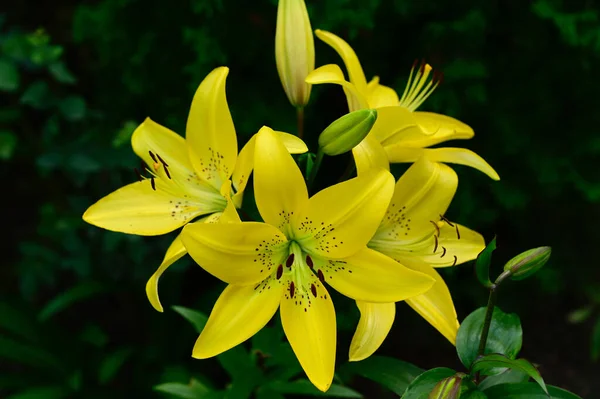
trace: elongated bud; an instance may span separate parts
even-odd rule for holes
[[[461,392],[461,387],[462,377],[457,374],[457,375],[443,379],[437,384],[429,395],[427,399],[459,399]]]
[[[305,82],[307,75],[314,70],[315,61],[314,40],[310,21],[304,0],[279,0],[275,42],[275,56],[278,73],[289,101],[296,107],[304,107],[309,101],[311,86]]]
[[[510,271],[512,279],[517,280],[521,280],[530,276],[536,272],[549,260],[551,253],[551,247],[546,246],[542,247],[536,248],[524,252],[516,256],[507,262],[504,267],[504,271]]]
[[[338,155],[350,151],[366,137],[377,120],[377,111],[373,109],[364,109],[349,113],[339,118],[329,125],[321,134],[318,141],[321,148],[324,153],[331,156]]]

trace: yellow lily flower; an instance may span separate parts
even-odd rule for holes
[[[382,221],[375,234],[369,242],[368,247],[389,256],[408,268],[428,275],[435,279],[435,283],[430,290],[421,295],[406,299],[407,303],[454,345],[459,325],[453,302],[447,286],[435,268],[454,266],[475,259],[485,246],[483,237],[478,233],[463,226],[447,220],[443,215],[446,211],[457,189],[458,177],[450,167],[421,158],[410,167],[397,182],[392,200]],[[390,330],[395,316],[395,303],[370,303],[363,301],[357,301],[361,317],[350,347],[350,361],[361,360],[371,355],[381,344]]]
[[[257,151],[254,162],[254,190],[257,207],[265,223],[241,222],[187,225],[182,231],[182,241],[193,259],[207,271],[228,284],[216,303],[203,330],[195,344],[192,357],[203,359],[215,356],[245,341],[265,326],[279,308],[284,331],[301,365],[314,385],[323,392],[328,389],[333,378],[336,346],[336,319],[333,304],[325,285],[325,281],[340,293],[358,300],[373,302],[394,302],[424,293],[434,283],[431,277],[404,267],[388,257],[366,246],[382,219],[393,193],[394,179],[388,171],[379,170],[324,189],[309,199],[305,181],[298,167],[278,137],[268,127],[263,127],[256,136]]]
[[[166,234],[190,222],[197,217],[206,216],[195,223],[217,222],[227,204],[226,196],[222,195],[222,188],[230,186],[232,181],[234,190],[233,201],[237,207],[241,206],[244,190],[253,167],[254,147],[255,138],[251,139],[238,156],[236,133],[225,95],[225,83],[229,68],[219,67],[209,73],[199,86],[194,96],[187,121],[186,139],[148,118],[132,134],[132,146],[134,151],[143,161],[143,168],[151,177],[140,177],[140,181],[125,186],[106,196],[88,208],[82,217],[86,222],[108,230],[132,234],[149,236]],[[148,298],[155,309],[162,311],[157,289],[158,279],[169,266],[187,253],[178,235],[168,249],[163,262],[149,280],[146,287]],[[278,132],[290,150],[296,154],[308,151],[302,140],[286,133]]]
[[[389,163],[413,162],[422,157],[438,162],[462,164],[476,168],[495,180],[499,180],[499,176],[489,164],[474,152],[463,148],[426,148],[449,140],[473,138],[474,132],[469,126],[451,117],[434,113],[417,111],[418,107],[431,95],[440,82],[441,75],[432,72],[431,66],[423,63],[418,67],[414,64],[402,98],[391,88],[380,84],[377,75],[368,83],[357,55],[347,42],[332,33],[320,30],[315,30],[317,37],[330,46],[340,55],[348,71],[349,81],[346,81],[342,70],[334,63],[317,68],[307,77],[306,82],[313,84],[333,83],[341,85],[346,95],[350,111],[366,108],[373,108],[378,110],[378,119],[369,135],[373,140],[363,142],[353,150],[358,172],[365,170],[373,165],[368,162],[368,154],[376,153],[385,154]],[[377,148],[369,148],[382,146],[384,150]]]

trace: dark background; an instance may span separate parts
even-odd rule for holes
[[[223,389],[229,378],[216,360],[192,360],[190,356],[196,333],[170,306],[186,306],[208,314],[223,285],[186,259],[163,275],[160,288],[165,314],[156,313],[145,299],[144,286],[174,236],[146,238],[109,232],[84,224],[80,216],[94,201],[136,178],[132,170],[139,163],[129,145],[130,132],[147,116],[183,134],[192,94],[205,75],[216,66],[230,66],[227,95],[241,144],[263,125],[294,133],[296,117],[281,88],[274,61],[276,1],[192,0],[185,2],[146,0],[4,2],[0,30],[0,156],[2,191],[3,260],[0,270],[0,396],[36,387],[47,390],[39,397],[56,398],[60,389],[90,398],[160,397],[150,389],[161,382],[204,378]],[[597,358],[600,351],[598,227],[600,223],[600,143],[599,128],[600,4],[595,0],[555,1],[397,0],[393,1],[307,0],[313,28],[329,30],[348,40],[358,54],[368,79],[379,74],[381,82],[402,92],[413,59],[422,57],[445,74],[444,82],[420,109],[453,115],[473,127],[477,135],[470,141],[450,143],[476,151],[498,170],[502,181],[494,182],[475,170],[456,166],[460,179],[459,190],[447,216],[498,240],[493,271],[497,275],[505,261],[524,250],[545,244],[553,247],[551,262],[533,278],[501,287],[498,306],[520,315],[525,333],[522,355],[539,365],[545,380],[588,398],[600,389]],[[394,329],[378,353],[393,356],[425,368],[445,366],[461,369],[452,345],[401,302]],[[338,86],[315,86],[307,111],[306,136],[313,149],[318,132],[345,112],[345,100]],[[486,302],[486,293],[475,280],[471,263],[444,272],[461,319]],[[358,315],[351,301],[339,301],[338,363],[343,364]],[[317,66],[341,60],[331,49],[316,39]],[[369,398],[384,394],[385,390],[360,378],[350,384]],[[322,185],[338,176],[337,159],[326,159]]]

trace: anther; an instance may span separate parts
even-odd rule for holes
[[[421,62],[419,69],[419,73],[421,76],[424,72],[425,66],[426,64],[424,59],[422,59]]]
[[[149,150],[149,152],[148,150],[149,154],[154,162],[156,163],[158,162],[157,159],[152,151]]]
[[[457,257],[458,256],[454,255],[454,260],[452,266],[455,266],[457,262]]]
[[[317,295],[317,290],[315,285],[313,284],[311,284],[311,292],[315,298]]]
[[[279,280],[282,276],[283,272],[283,268],[282,265],[279,265],[276,273],[276,278]]]
[[[171,176],[166,164],[163,164],[163,168],[168,178],[171,179]]]
[[[319,269],[317,272],[317,275],[319,279],[323,284],[324,282],[324,275],[322,271],[322,270]]]
[[[134,170],[137,176],[139,181],[141,182],[143,180],[141,175],[138,169],[136,168],[134,168]]]
[[[306,262],[308,266],[312,269],[314,265],[312,259],[308,254],[306,257]]]
[[[153,190],[156,191],[155,181],[154,177],[151,177],[151,185]]]
[[[291,282],[290,283],[289,290],[290,294],[290,298],[294,298],[295,292],[295,285],[293,281]]]
[[[441,256],[443,258],[445,256],[446,252],[446,248],[443,246],[442,245],[443,252]]]
[[[442,215],[440,215],[441,220],[445,221],[449,225],[452,227],[454,227],[454,224],[447,219],[447,218]]]
[[[157,152],[156,156],[161,163],[166,167],[170,166],[162,159],[158,153]]]
[[[416,59],[414,61],[411,69],[417,68],[416,67],[417,65],[419,61],[420,60]]]
[[[455,228],[456,230],[457,237],[460,241],[461,236],[460,238],[460,233],[458,227],[458,226],[457,224]]]
[[[295,255],[293,253],[289,255],[286,261],[286,267],[291,268],[292,264],[293,264]]]
[[[434,254],[437,250],[438,246],[438,237],[434,235],[434,236],[435,243],[433,252]]]
[[[437,231],[437,235],[439,236],[440,235],[440,231],[439,227],[436,222],[430,220],[430,221],[433,225]]]

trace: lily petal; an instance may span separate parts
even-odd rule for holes
[[[353,148],[352,152],[357,170],[358,177],[372,170],[383,169],[389,171],[389,164],[385,150],[378,141],[374,138],[372,134],[369,134],[363,141]]]
[[[429,134],[422,130],[418,123],[414,113],[403,107],[399,106],[386,106],[377,108],[378,116],[377,120],[372,129],[371,135],[384,145],[388,145],[388,139],[393,143],[396,138],[405,140],[409,142],[413,140],[422,140]]]
[[[284,235],[276,228],[268,224],[255,222],[246,222],[242,223],[196,224],[186,225],[180,236],[191,257],[204,269],[216,277],[230,284],[249,285],[258,283],[271,274],[284,259],[286,255],[287,241]]]
[[[366,359],[374,353],[382,344],[390,331],[394,321],[396,307],[395,303],[373,303],[358,301],[356,303],[361,315],[360,320],[351,343],[349,353],[349,361],[358,361]]]
[[[302,285],[295,288],[295,292],[293,297],[288,294],[282,296],[280,313],[284,332],[296,356],[311,382],[321,391],[327,391],[331,384],[334,375],[336,342],[336,317],[334,307],[328,292],[318,279],[313,279],[310,288]]]
[[[146,285],[146,294],[150,302],[154,309],[160,312],[163,312],[163,308],[158,295],[158,281],[160,277],[168,267],[185,255],[187,253],[179,234],[170,245],[160,266],[150,278]]]
[[[395,90],[390,87],[383,85],[378,83],[379,79],[380,78],[376,77],[369,82],[367,89],[367,97],[370,108],[376,108],[392,106],[398,106],[399,98]]]
[[[354,254],[364,247],[374,234],[386,210],[393,193],[393,176],[387,171],[380,169],[324,189],[309,199],[306,211],[302,213],[299,219],[300,223],[295,232],[295,236],[304,249],[311,254],[328,258],[343,258]]]
[[[237,156],[237,138],[232,118],[228,107],[225,90],[226,78],[230,69],[226,67],[218,67],[207,75],[198,88],[194,96],[188,117],[186,129],[186,136],[191,163],[199,176],[219,190],[221,185],[232,175]]]
[[[306,78],[306,82],[312,84],[324,84],[328,83],[341,85],[346,96],[350,112],[362,109],[370,108],[366,96],[359,91],[355,85],[345,80],[343,72],[338,65],[333,64],[329,64],[320,67],[311,72]]]
[[[165,234],[178,228],[200,215],[221,211],[225,206],[225,199],[215,192],[211,203],[201,203],[207,198],[192,198],[183,193],[173,192],[173,187],[167,179],[154,179],[155,190],[153,188],[150,180],[132,183],[117,190],[100,200],[87,209],[82,217],[86,222],[108,230],[132,234],[149,236]]]
[[[432,149],[408,148],[401,145],[393,145],[385,147],[390,163],[405,162],[413,162],[422,156],[432,161],[438,162],[459,164],[472,167],[484,173],[494,180],[499,180],[500,178],[496,171],[482,158],[474,152],[467,149],[459,148],[438,148]]]
[[[304,209],[308,202],[308,194],[304,178],[300,170],[278,136],[269,127],[262,127],[256,136],[256,145],[259,151],[255,151],[254,192],[257,207],[265,222],[277,227],[282,231],[287,232],[288,226],[293,225],[296,218]]]
[[[276,312],[279,306],[283,285],[271,282],[269,288],[256,289],[254,285],[246,286],[228,285],[217,300],[206,324],[195,344],[192,355],[194,358],[203,359],[215,356],[249,339],[266,325]]]
[[[349,44],[338,36],[332,33],[322,30],[316,29],[315,33],[318,38],[333,48],[341,57],[347,69],[349,77],[351,83],[355,85],[358,91],[366,94],[367,86],[366,78],[359,60],[356,54]]]
[[[400,264],[393,259],[379,252],[365,247],[352,256],[339,260],[320,261],[319,259],[314,259],[315,265],[315,270],[321,270],[327,283],[344,295],[356,300],[381,303],[401,301],[426,292],[434,283],[433,279],[425,274],[414,271]]]

